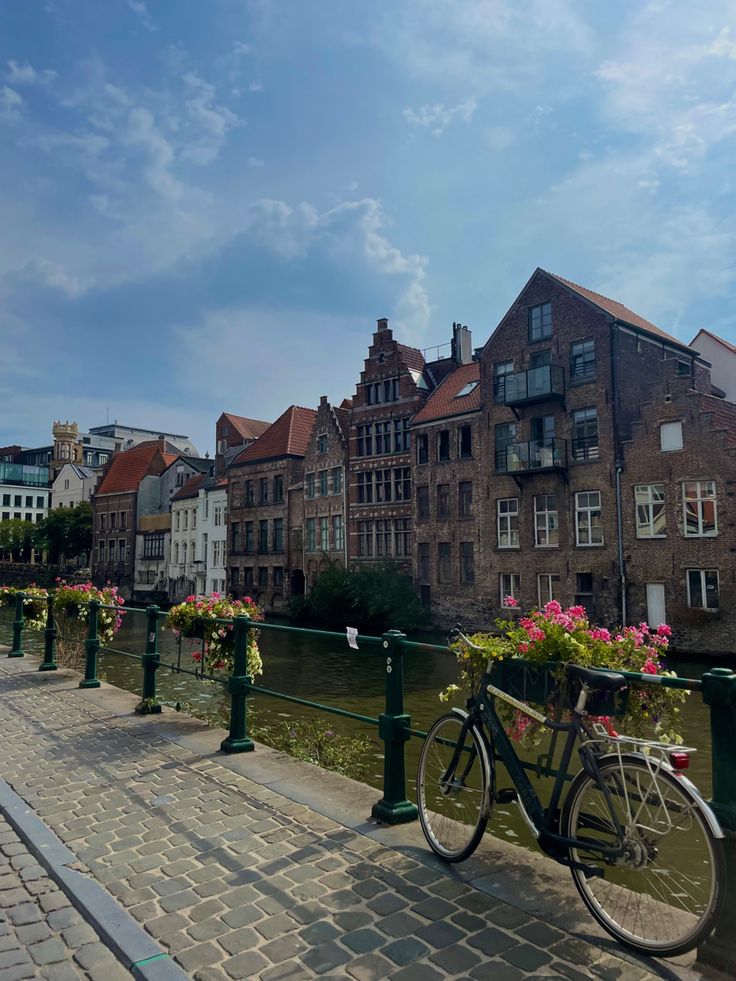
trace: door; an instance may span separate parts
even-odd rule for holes
[[[652,627],[657,627],[658,625],[666,623],[665,596],[665,591],[664,584],[660,583],[649,583],[646,585],[647,605],[647,622]]]

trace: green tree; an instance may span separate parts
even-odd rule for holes
[[[36,544],[38,526],[31,522],[18,519],[13,519],[0,522],[0,554],[4,560],[26,562],[30,561],[31,550]]]
[[[89,554],[92,542],[92,509],[89,503],[83,502],[72,508],[56,508],[48,513],[47,517],[38,525],[38,545],[47,551],[49,562],[57,563],[62,556],[67,560],[76,558],[83,553]]]

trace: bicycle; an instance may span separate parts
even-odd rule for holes
[[[455,708],[431,726],[420,755],[417,780],[417,802],[422,829],[432,850],[446,862],[461,862],[475,851],[485,831],[494,803],[516,802],[523,819],[544,853],[570,869],[578,892],[591,914],[608,933],[637,952],[660,957],[676,956],[696,947],[715,927],[725,893],[726,867],[720,823],[693,783],[683,775],[693,748],[611,734],[602,724],[591,721],[585,708],[592,692],[621,692],[629,682],[619,673],[566,665],[566,677],[581,687],[569,721],[555,721],[492,684],[493,660],[489,660],[477,692],[467,700],[466,710]],[[544,808],[495,710],[499,698],[556,734],[566,734],[549,804]],[[496,789],[496,760],[504,765],[514,786],[509,789]],[[576,744],[582,766],[562,798]],[[455,631],[461,642],[480,651],[462,632]]]

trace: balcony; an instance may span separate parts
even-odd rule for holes
[[[0,483],[22,486],[37,487],[49,487],[49,468],[45,467],[17,464],[2,462],[0,466]]]
[[[511,407],[526,405],[553,400],[564,401],[564,371],[560,365],[546,365],[541,367],[508,374],[496,380],[495,402]]]
[[[553,471],[565,471],[567,467],[567,447],[565,439],[549,438],[548,439],[509,444],[506,448],[505,471],[513,475],[519,475]]]

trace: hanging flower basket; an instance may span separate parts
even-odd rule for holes
[[[231,600],[215,592],[208,596],[189,596],[184,602],[172,607],[168,614],[167,625],[177,637],[198,638],[203,641],[202,650],[192,651],[192,659],[209,673],[224,670],[232,670],[234,659],[233,624],[216,622],[223,620],[230,620],[239,615],[245,615],[254,621],[263,621],[264,613],[248,596],[242,600]],[[247,674],[252,677],[262,674],[263,669],[258,644],[258,631],[250,628],[247,633]]]
[[[181,637],[188,639],[204,639],[205,633],[205,621],[200,618],[196,618],[190,623],[182,627],[181,632]]]

